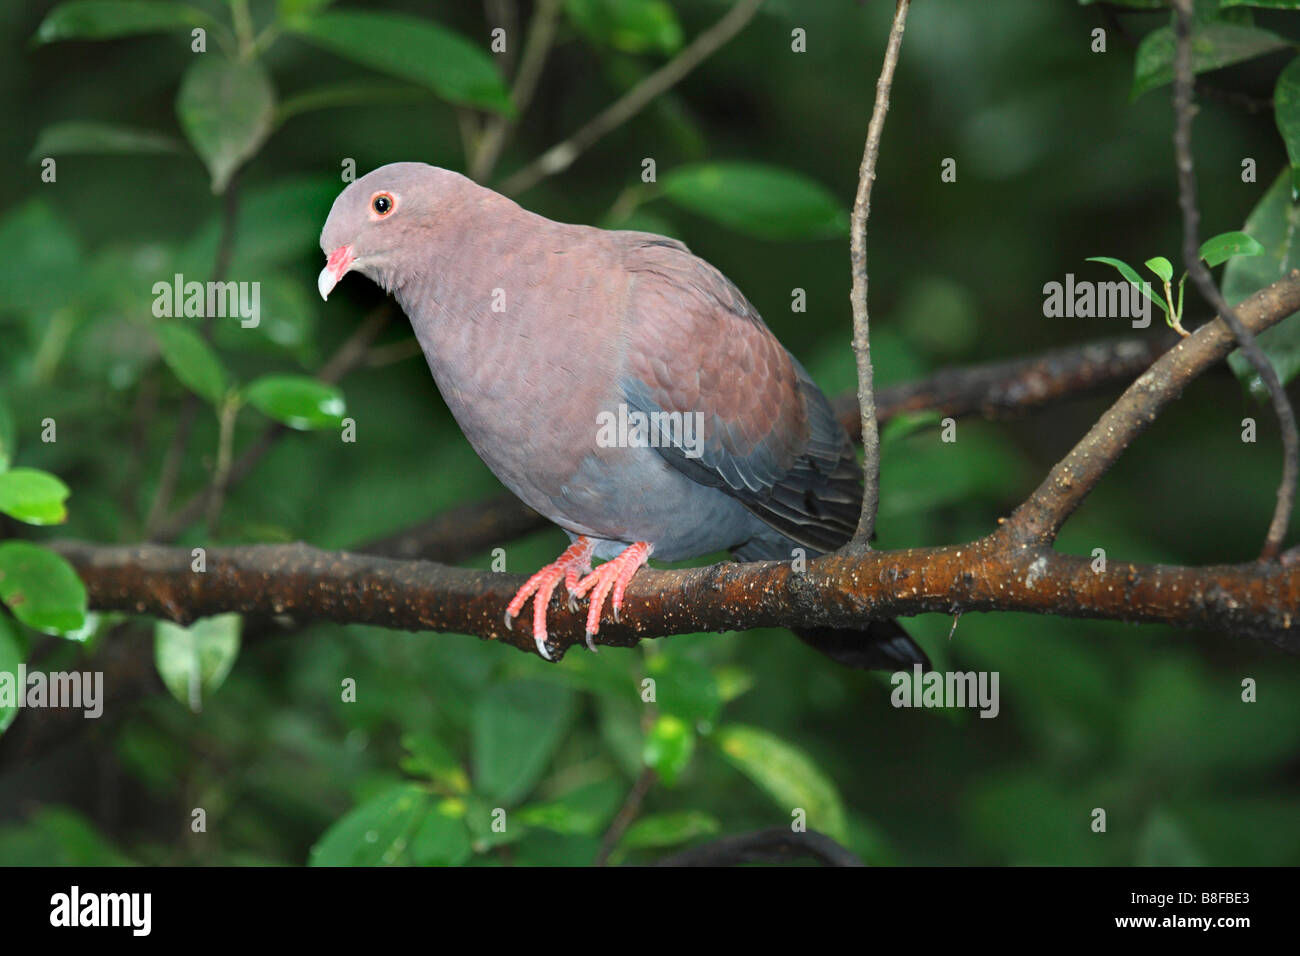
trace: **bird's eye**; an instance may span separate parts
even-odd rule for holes
[[[375,213],[380,216],[385,216],[389,214],[394,207],[393,197],[388,193],[384,192],[376,195],[372,198],[371,205]]]

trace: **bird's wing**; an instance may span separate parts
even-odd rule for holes
[[[716,269],[690,253],[680,242],[642,234],[626,234],[623,261],[630,277],[625,320],[627,351],[621,385],[629,407],[644,413],[694,413],[703,430],[697,447],[661,446],[658,450],[668,463],[693,480],[729,493],[767,524],[802,545],[823,552],[844,545],[856,527],[862,493],[856,453],[826,399],[801,366],[778,341],[740,291]]]

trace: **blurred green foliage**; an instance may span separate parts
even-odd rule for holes
[[[201,400],[177,478],[183,501],[272,420],[293,425],[213,518],[184,529],[181,544],[302,540],[327,548],[354,546],[496,489],[449,417],[402,324],[389,325],[370,362],[333,389],[311,377],[383,296],[361,280],[344,282],[326,309],[316,302],[317,234],[349,160],[358,172],[401,159],[464,169],[463,131],[515,114],[501,66],[518,58],[529,2],[499,57],[478,4],[307,0],[81,0],[4,6],[0,87],[11,110],[0,190],[0,522],[0,571],[0,600],[31,593],[0,617],[0,668],[95,669],[110,655],[135,655],[162,674],[152,695],[109,705],[104,718],[17,764],[5,743],[48,714],[0,706],[0,863],[375,864],[588,864],[633,789],[645,798],[610,859],[636,863],[720,834],[792,822],[792,810],[872,863],[1288,864],[1300,863],[1300,666],[1261,646],[1223,636],[1005,614],[919,618],[910,625],[940,668],[999,672],[1000,715],[891,707],[888,675],[846,672],[781,632],[683,636],[593,655],[574,650],[559,666],[472,638],[325,624],[242,637],[238,618],[212,618],[191,628],[86,612],[84,589],[38,541],[59,534],[120,543],[141,540],[185,403]],[[871,224],[872,333],[878,385],[910,380],[944,365],[1004,357],[1128,331],[1096,320],[1043,320],[1040,291],[1101,249],[1135,262],[1179,244],[1167,98],[1155,89],[1168,81],[1168,12],[1151,3],[931,0],[912,11],[885,138]],[[769,2],[751,25],[691,76],[520,199],[550,217],[675,234],[733,278],[830,394],[853,388],[845,228],[891,4]],[[1262,539],[1278,474],[1276,425],[1228,374],[1200,381],[1120,462],[1063,534],[1065,551],[1195,564],[1250,558]],[[1196,137],[1206,235],[1245,227],[1266,249],[1224,279],[1235,301],[1289,262],[1294,210],[1280,173],[1299,160],[1294,12],[1199,2],[1204,101]],[[885,432],[879,544],[896,547],[973,539],[1007,514],[1105,406],[1090,398],[1011,423],[961,422],[949,444],[925,415]],[[520,168],[671,57],[726,10],[716,0],[565,0],[537,94],[505,148],[499,173]],[[158,313],[155,286],[174,277],[261,282],[258,327]],[[530,572],[559,553],[553,529],[507,547],[509,571]],[[1260,419],[1258,443],[1240,441],[1241,417]],[[357,423],[355,444],[333,439],[345,415]],[[793,29],[806,30],[807,53],[791,52]],[[1273,97],[1279,116],[1241,107]],[[658,183],[641,181],[645,158],[656,160]],[[1243,704],[1243,680],[1257,682],[1258,701]],[[955,183],[939,176],[946,157],[957,159]],[[1107,832],[1092,831],[1094,809],[1106,809]],[[1242,180],[1244,158],[1256,162],[1259,182]]]

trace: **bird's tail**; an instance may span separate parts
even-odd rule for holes
[[[931,670],[931,664],[926,654],[896,621],[884,619],[869,622],[865,629],[804,628],[792,630],[796,636],[810,646],[841,664],[854,669],[909,670],[917,663],[925,670]],[[788,560],[794,543],[780,539],[754,538],[732,552],[737,561]],[[814,552],[807,552],[810,559],[819,555]]]

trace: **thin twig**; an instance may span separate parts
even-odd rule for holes
[[[422,355],[422,349],[417,339],[413,336],[408,338],[369,349],[365,359],[365,365],[370,368],[382,367],[411,359]]]
[[[196,397],[189,393],[183,402],[178,416],[176,429],[165,453],[160,473],[158,488],[145,521],[144,536],[146,540],[165,541],[170,539],[170,535],[164,532],[159,524],[172,498],[199,406]]]
[[[507,77],[513,75],[515,64],[515,46],[513,38],[518,26],[519,12],[515,0],[484,0],[484,13],[491,28],[501,28],[505,31],[507,42],[504,52],[500,56],[502,74]]]
[[[392,316],[390,301],[386,302],[371,313],[317,373],[316,378],[328,384],[335,384],[350,371],[364,362],[370,343]],[[266,427],[229,466],[225,474],[220,493],[224,493],[247,477],[280,437],[289,430],[278,423]],[[215,481],[195,494],[159,525],[151,540],[171,540],[182,530],[205,514],[217,489]]]
[[[879,495],[879,441],[869,340],[867,246],[867,228],[872,190],[894,74],[897,66],[910,0],[898,0],[877,85],[875,99],[860,167],[858,187],[852,211],[850,250],[852,273],[853,348],[857,363],[859,404],[864,461],[864,492],[858,526],[852,544],[858,547],[868,547],[874,531]]]
[[[989,419],[1003,419],[1063,400],[1084,396],[1109,386],[1130,384],[1178,340],[1171,332],[1149,336],[1127,337],[1052,350],[1030,357],[939,370],[925,378],[878,389],[875,395],[877,419],[881,427],[898,416],[910,413],[931,413],[954,418],[976,415]],[[842,425],[856,441],[860,433],[860,414],[857,391],[838,394],[831,402]]]
[[[1231,330],[1242,353],[1257,372],[1268,390],[1279,425],[1284,448],[1284,463],[1274,512],[1261,553],[1261,560],[1271,560],[1278,555],[1289,526],[1300,470],[1300,446],[1295,415],[1285,391],[1270,360],[1260,347],[1254,336],[1224,299],[1199,253],[1199,214],[1195,171],[1191,145],[1191,126],[1196,109],[1192,98],[1193,74],[1191,54],[1192,0],[1175,0],[1176,18],[1175,72],[1173,98],[1176,123],[1174,140],[1179,186],[1179,199],[1184,221],[1183,252],[1186,268],[1196,286]]]
[[[228,485],[232,460],[235,423],[239,412],[239,403],[235,400],[229,397],[221,406],[219,413],[219,427],[218,454],[209,493],[206,521],[206,531],[209,536],[215,536]]]
[[[505,180],[499,191],[507,195],[515,195],[525,192],[543,179],[567,169],[580,154],[601,138],[631,118],[657,97],[676,84],[738,33],[755,15],[764,0],[739,0],[725,15],[682,50],[675,58],[647,77],[565,140],[555,145]]]
[[[1227,357],[1235,345],[1233,334],[1222,321],[1206,323],[1174,347],[1142,374],[1089,430],[1082,440],[1056,465],[1036,491],[1009,517],[1002,531],[1026,546],[1050,543],[1068,518],[1133,440],[1137,438],[1198,374]],[[1249,329],[1259,332],[1274,325],[1300,309],[1300,270],[1293,272],[1238,304],[1237,314]]]
[[[511,96],[515,109],[515,119],[495,114],[488,121],[469,165],[469,177],[481,183],[486,182],[494,169],[510,132],[531,101],[548,55],[553,45],[561,4],[560,0],[538,0],[532,17]]]
[[[164,458],[157,491],[145,522],[144,537],[149,540],[160,541],[169,540],[172,535],[161,532],[159,526],[171,504],[200,406],[200,399],[192,392],[188,392],[183,401],[176,430]],[[237,170],[228,183],[222,198],[222,215],[217,247],[212,270],[212,279],[215,283],[224,281],[233,258],[239,206],[239,174]],[[206,315],[201,331],[205,340],[211,343],[215,329],[215,315]]]
[[[646,767],[638,775],[618,812],[603,836],[599,849],[593,861],[593,866],[604,866],[612,852],[640,811],[641,805],[657,779],[657,773],[652,768]]]

